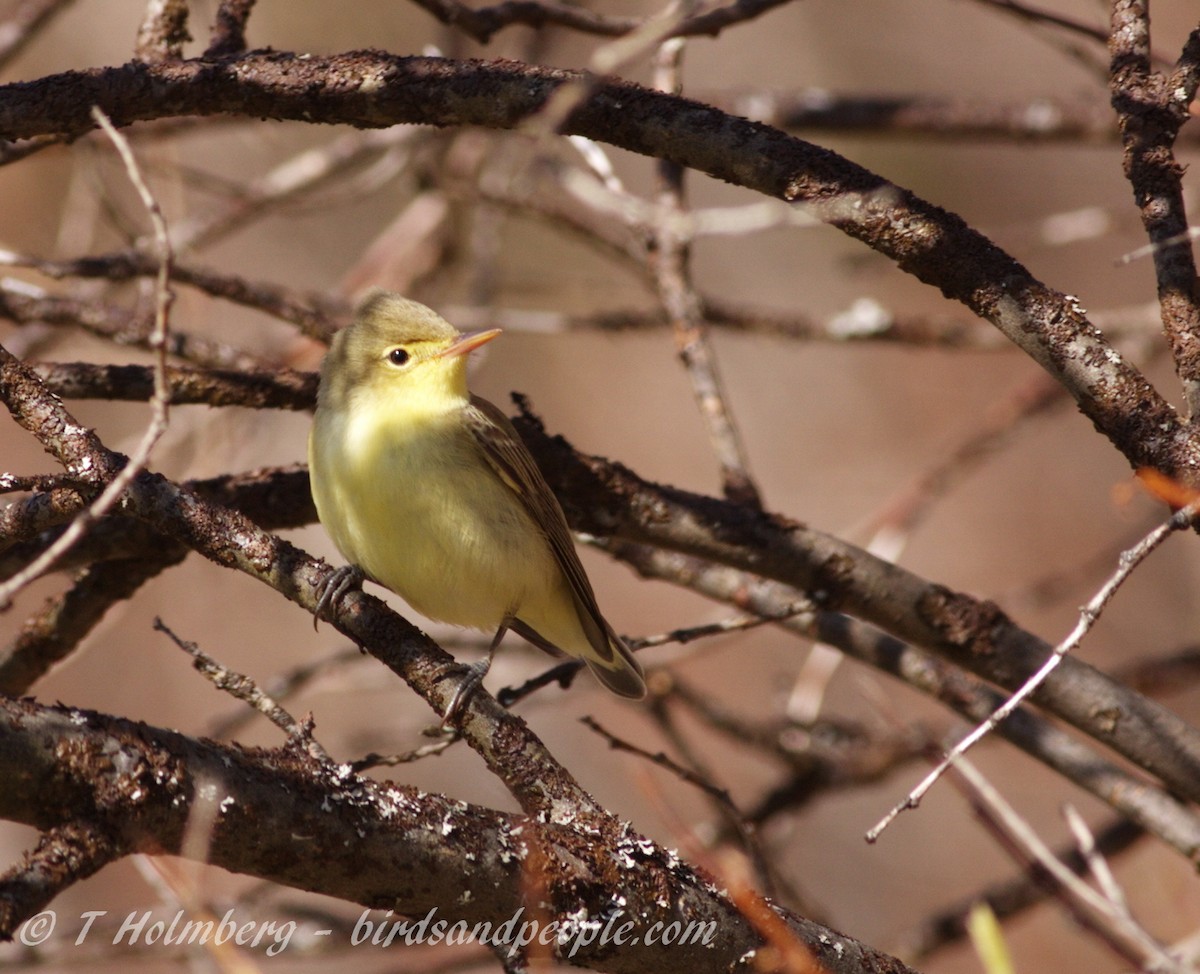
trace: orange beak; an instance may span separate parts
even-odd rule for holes
[[[438,358],[445,357],[463,356],[467,354],[502,334],[502,329],[495,328],[491,329],[463,334],[457,340],[437,354]]]

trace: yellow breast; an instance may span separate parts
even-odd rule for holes
[[[321,519],[343,555],[428,618],[486,630],[496,628],[507,615],[545,603],[560,604],[561,574],[543,538],[514,493],[492,471],[454,410],[415,416],[400,396],[385,405],[374,396],[372,403],[353,402],[337,415],[318,412],[310,438],[309,456],[314,498]]]

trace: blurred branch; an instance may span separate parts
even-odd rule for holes
[[[155,307],[152,326],[147,338],[148,344],[155,357],[153,372],[153,391],[149,398],[150,418],[147,427],[131,455],[114,465],[112,456],[104,458],[111,473],[89,506],[75,515],[65,531],[34,559],[0,584],[0,610],[8,608],[14,594],[46,570],[116,504],[126,488],[145,467],[155,446],[168,427],[169,397],[165,377],[169,332],[169,310],[174,298],[170,290],[170,274],[173,258],[164,218],[157,202],[146,185],[127,141],[98,108],[93,108],[93,117],[113,143],[125,165],[128,176],[147,211],[158,253],[159,267],[154,290]],[[9,396],[18,388],[31,393],[33,388],[21,376],[13,389],[5,389],[4,393]],[[39,424],[48,417],[38,416]]]
[[[221,0],[215,16],[215,22],[211,32],[209,45],[205,52],[205,57],[215,58],[238,54],[246,50],[246,25],[250,14],[255,4],[255,0]]]
[[[0,23],[0,69],[4,68],[23,51],[28,44],[38,36],[39,31],[57,15],[71,4],[74,0],[21,0],[7,21]]]
[[[278,164],[270,171],[238,189],[234,198],[208,212],[200,212],[174,226],[172,236],[173,245],[182,252],[210,246],[256,219],[307,198],[332,182],[365,165],[375,158],[410,145],[422,136],[421,130],[397,126],[373,131],[356,131],[337,137],[322,145],[306,148]]]
[[[0,280],[0,317],[20,324],[45,323],[58,326],[73,326],[117,344],[149,349],[154,316],[141,312],[132,312],[118,306],[106,304],[82,296],[78,298],[52,296],[40,288],[10,279]],[[168,337],[168,354],[202,366],[229,369],[264,369],[269,364],[225,343],[173,328]]]
[[[143,584],[184,559],[188,550],[181,546],[166,544],[155,550],[149,547],[135,558],[109,561],[85,569],[78,574],[67,591],[48,600],[40,611],[26,621],[13,641],[0,649],[0,693],[15,697],[23,695],[56,664],[71,654],[114,605],[133,596]]]
[[[63,818],[42,832],[35,850],[26,854],[23,859],[0,875],[0,935],[9,940],[20,922],[41,910],[65,889],[88,877],[124,854],[124,843],[118,839],[120,828],[99,829],[95,823]],[[5,771],[13,776],[22,774],[20,767],[12,767],[12,762],[0,759],[0,764],[10,765]],[[0,697],[0,710],[6,705]]]
[[[1002,794],[976,770],[969,760],[964,759],[956,764],[957,775],[964,783],[979,813],[1027,859],[1037,863],[1054,882],[1061,899],[1069,906],[1073,915],[1112,947],[1125,959],[1141,968],[1151,968],[1176,974],[1191,974],[1177,961],[1119,906],[1101,892],[1095,890],[1058,859],[1026,820],[1020,816]]]
[[[588,34],[620,38],[635,31],[645,24],[644,18],[608,16],[554,0],[505,0],[490,7],[472,8],[456,0],[413,0],[440,22],[454,27],[480,43],[487,43],[499,31],[513,25],[536,27],[556,25]],[[733,0],[726,5],[691,15],[669,33],[669,37],[704,35],[715,37],[727,27],[754,19],[790,0]]]
[[[994,99],[950,98],[916,94],[909,96],[866,96],[834,93],[826,89],[803,89],[795,91],[734,89],[705,93],[706,100],[723,109],[795,133],[828,132],[910,140],[916,135],[947,141],[999,141],[1010,142],[1108,144],[1120,138],[1109,106],[1099,102],[1040,97],[1021,102],[1004,103]],[[1188,133],[1190,142],[1200,138],[1200,134]]]
[[[135,58],[148,63],[168,60],[176,60],[182,57],[183,44],[192,39],[187,28],[188,11],[188,0],[147,0],[146,10],[143,21],[139,27],[135,47]]]
[[[892,495],[861,530],[872,536],[883,532],[905,539],[932,510],[934,504],[1009,441],[1019,425],[1067,401],[1063,389],[1045,374],[1038,373],[991,406],[981,417],[975,428],[956,445]]]
[[[1192,249],[1182,185],[1183,169],[1175,158],[1174,147],[1180,129],[1190,117],[1189,109],[1195,95],[1200,62],[1200,27],[1191,33],[1174,74],[1169,78],[1151,71],[1149,11],[1141,0],[1114,0],[1112,7],[1110,89],[1124,144],[1123,166],[1151,244],[1164,332],[1170,345],[1190,418],[1200,418],[1200,296],[1196,289],[1197,269]]]
[[[968,750],[990,733],[994,733],[997,727],[1038,690],[1091,630],[1115,594],[1145,560],[1173,533],[1190,528],[1200,506],[1200,497],[1175,512],[1167,521],[1156,527],[1135,545],[1121,553],[1117,567],[1093,596],[1080,610],[1079,618],[1069,634],[1053,648],[1039,669],[1028,677],[998,708],[953,746],[922,781],[911,790],[905,800],[896,806],[875,826],[867,832],[869,841],[874,841],[898,814],[908,809],[914,809],[936,781],[960,760]]]
[[[749,472],[746,449],[733,418],[719,373],[714,350],[701,317],[698,297],[692,284],[690,265],[690,238],[676,233],[672,218],[685,210],[684,169],[677,163],[661,159],[657,166],[659,187],[650,256],[661,303],[671,324],[678,355],[687,373],[709,441],[720,467],[723,494],[732,501],[762,507],[760,494]],[[682,40],[676,39],[660,45],[654,57],[656,89],[677,94],[681,84]]]
[[[986,886],[923,920],[912,929],[902,934],[892,946],[898,956],[921,962],[939,951],[962,941],[966,936],[966,922],[970,911],[981,902],[985,902],[1001,921],[1017,917],[1046,900],[1053,892],[1053,881],[1040,865],[1034,861],[1022,873],[1010,879]],[[1117,819],[1100,830],[1096,837],[1097,848],[1110,857],[1132,849],[1146,833],[1142,828],[1124,819]],[[1088,866],[1078,848],[1073,845],[1056,850],[1053,856],[1075,875],[1083,875]]]
[[[203,293],[269,314],[296,325],[302,333],[326,342],[335,333],[338,319],[350,312],[347,305],[335,299],[261,281],[250,281],[238,275],[175,262],[172,271],[173,282],[195,288]],[[30,285],[9,280],[0,280],[0,313],[19,321],[46,320],[58,323],[74,323],[124,344],[118,335],[144,330],[144,324],[130,321],[127,312],[107,311],[93,301],[71,303],[69,297],[52,297]],[[132,250],[65,260],[44,259],[0,250],[0,265],[34,270],[55,280],[77,279],[99,279],[115,283],[156,276],[161,266],[155,256]],[[171,353],[187,359],[229,360],[234,353],[217,351],[211,340],[192,337],[185,348],[172,347]],[[232,367],[246,368],[252,360],[247,358]],[[196,347],[191,355],[184,354],[188,347]],[[214,351],[201,351],[211,345]]]
[[[311,410],[316,398],[317,374],[282,368],[269,370],[259,369],[247,371],[168,367],[166,375],[172,405],[199,404],[215,407],[233,406],[256,409]],[[65,399],[103,399],[113,401],[146,401],[153,390],[153,371],[150,367],[135,365],[101,365],[83,362],[69,363],[38,363],[32,366],[51,391]]]

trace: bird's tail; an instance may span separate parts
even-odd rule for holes
[[[591,671],[600,682],[611,691],[621,696],[634,699],[642,699],[646,693],[646,688],[643,669],[623,640],[606,625],[611,653],[611,662],[603,662],[591,656],[585,657],[585,661]]]

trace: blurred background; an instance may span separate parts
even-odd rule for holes
[[[615,331],[564,325],[565,317],[654,312],[658,301],[646,269],[513,199],[546,199],[556,187],[521,135],[480,131],[383,133],[231,119],[168,131],[148,125],[129,133],[188,263],[346,300],[371,283],[406,291],[467,328],[501,321],[507,332],[477,364],[472,389],[508,409],[511,390],[525,393],[549,430],[654,480],[706,494],[720,493],[719,472],[668,326]],[[1067,401],[1007,425],[999,420],[1040,369],[966,312],[834,229],[791,222],[781,204],[777,226],[698,238],[692,252],[692,281],[705,296],[790,319],[837,325],[851,311],[962,325],[964,347],[797,339],[753,329],[713,328],[713,341],[731,407],[767,508],[865,546],[899,494],[995,421],[1008,431],[982,461],[963,466],[895,552],[902,565],[926,578],[997,602],[1022,625],[1054,644],[1127,546],[1163,514],[1134,491],[1126,463]],[[1070,103],[1105,112],[1104,45],[967,0],[799,0],[713,37],[688,40],[682,73],[686,95],[748,109],[768,93],[964,100],[984,106]],[[1117,262],[1145,242],[1115,139],[941,138],[917,132],[837,132],[797,131],[963,217],[1055,288],[1072,295],[1143,364],[1163,395],[1178,402],[1177,383],[1159,342],[1151,261]],[[38,697],[203,734],[240,709],[211,687],[151,624],[156,616],[227,665],[260,680],[350,649],[336,633],[253,581],[193,556],[111,611],[78,651],[32,689]],[[805,909],[880,949],[897,951],[924,916],[1015,870],[954,788],[946,783],[870,847],[862,835],[926,771],[918,761],[869,786],[833,791],[764,825],[761,842]],[[706,797],[662,769],[610,749],[578,719],[586,714],[650,751],[672,748],[648,714],[581,679],[567,694],[552,687],[521,704],[520,714],[602,803],[671,847],[711,838],[718,822]],[[96,136],[0,168],[0,248],[23,256],[68,258],[116,250],[147,225],[126,176]],[[397,53],[513,58],[580,68],[603,40],[514,26],[483,47],[456,36],[413,3],[260,0],[249,20],[248,45],[325,55],[369,46]],[[749,720],[785,714],[812,647],[781,631],[768,627],[645,652],[647,667],[662,665],[722,707]],[[1200,620],[1195,539],[1173,538],[1121,591],[1079,654],[1104,670],[1187,648]],[[389,674],[366,657],[334,666],[287,703],[293,714],[314,713],[318,737],[337,759],[416,748],[436,716]],[[308,415],[179,406],[151,466],[179,480],[303,461]],[[4,83],[128,61],[145,5],[136,0],[75,0],[3,69]],[[644,581],[600,552],[581,552],[607,615],[619,632],[640,636],[729,618],[732,611],[665,584]],[[265,362],[315,369],[323,348],[286,323],[178,286],[172,326],[221,340]],[[1195,929],[1200,887],[1188,862],[1147,840],[1114,862],[1137,917],[1168,944]],[[824,689],[820,715],[858,721],[877,733],[925,721],[938,738],[963,730],[956,718],[879,673],[845,661]],[[976,761],[1053,846],[1068,841],[1060,805],[1068,800],[1096,823],[1106,811],[1003,743],[986,744]],[[1021,970],[1116,971],[1125,967],[1051,902],[1004,928]],[[679,727],[741,808],[752,807],[780,779],[780,766],[684,715]],[[379,774],[501,809],[514,804],[466,747]],[[0,324],[0,341],[17,354],[53,361],[149,362],[145,353],[47,325]],[[153,906],[157,895],[145,870],[124,861],[58,900],[59,914]],[[74,401],[69,408],[115,449],[130,450],[148,421],[146,405]],[[1197,19],[1192,0],[1160,0],[1154,7],[1154,49],[1172,62]],[[134,307],[149,285],[58,284],[32,270],[9,269],[8,281]],[[0,472],[54,472],[54,462],[15,424],[0,420]],[[510,636],[487,682],[493,690],[541,671],[546,659]],[[754,195],[689,172],[687,199],[697,210],[761,203]],[[654,162],[603,147],[626,191],[649,201],[657,191]],[[34,583],[0,621],[4,642],[66,582],[54,575]],[[350,952],[335,959],[365,970],[442,963],[441,955]],[[1106,6],[1093,0],[1043,0],[1046,11],[1105,30]],[[981,969],[967,944],[918,961],[931,973]],[[249,880],[192,868],[193,881],[216,898],[246,892]],[[192,2],[190,57],[203,52],[216,3]],[[309,552],[340,560],[319,525],[288,535]],[[356,156],[344,169],[304,184],[305,172],[339,148]],[[33,830],[0,826],[5,864],[34,842]],[[280,733],[259,718],[237,729],[238,741],[278,746]],[[643,16],[656,8],[649,0],[595,0],[602,14]],[[1165,701],[1194,721],[1200,693],[1183,684]],[[139,970],[173,969],[174,959],[147,949],[134,956]],[[62,951],[50,963],[100,966],[113,958]],[[621,71],[630,80],[651,80],[644,56]],[[302,187],[253,207],[290,178]],[[274,964],[332,963],[295,952]],[[264,895],[272,905],[302,900],[287,890]],[[359,914],[346,904],[320,903],[344,917]],[[1195,163],[1194,136],[1179,159]]]

